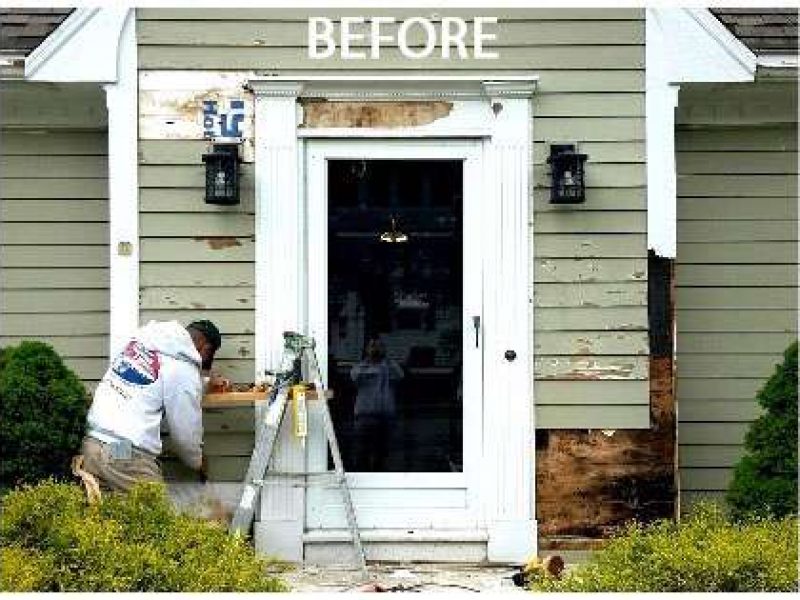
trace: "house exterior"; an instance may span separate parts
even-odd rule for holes
[[[519,562],[560,535],[600,535],[626,518],[670,516],[699,497],[724,492],[749,422],[758,414],[754,395],[797,332],[796,11],[712,12],[702,9],[295,9],[83,8],[70,12],[4,11],[5,23],[43,21],[42,26],[9,37],[2,93],[2,291],[0,344],[35,338],[51,341],[90,387],[103,373],[109,351],[149,319],[213,319],[224,334],[217,370],[239,384],[259,381],[280,365],[282,331],[298,330],[316,337],[370,558]],[[259,550],[294,560],[334,561],[349,542],[336,491],[276,484],[264,488],[253,533]],[[208,471],[225,498],[235,497],[253,444],[254,406],[206,407]],[[351,371],[374,336],[403,371],[389,430],[359,429],[357,377]],[[240,158],[239,202],[231,206],[209,205],[204,154],[232,141]],[[274,466],[281,471],[325,470],[327,453],[313,402],[305,446],[286,430]],[[552,203],[552,148],[563,144],[585,154],[585,203]],[[358,447],[366,441],[386,453],[384,463],[361,470]],[[369,29],[382,16],[384,29]]]

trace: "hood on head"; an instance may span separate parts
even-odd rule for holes
[[[146,347],[168,356],[195,364],[199,366],[202,360],[192,341],[191,337],[185,327],[176,321],[167,321],[163,322],[151,321],[137,331],[136,338],[143,343]]]

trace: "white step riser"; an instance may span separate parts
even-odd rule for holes
[[[387,562],[422,562],[485,563],[487,559],[487,543],[475,542],[363,542],[367,560]],[[304,545],[304,563],[315,565],[335,565],[356,564],[354,549],[351,542],[317,542]]]

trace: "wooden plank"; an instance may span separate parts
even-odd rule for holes
[[[534,327],[537,332],[548,331],[579,331],[583,330],[606,331],[622,331],[647,330],[647,312],[644,307],[638,308],[634,307],[592,308],[574,307],[576,308],[536,308],[534,315]]]
[[[65,362],[68,368],[74,371],[79,378],[86,381],[96,381],[101,379],[108,368],[108,362],[106,358],[65,357]]]
[[[788,333],[797,331],[796,311],[776,310],[769,310],[752,310],[748,311],[726,310],[717,311],[701,310],[679,310],[676,319],[679,332],[763,332]]]
[[[603,116],[612,117],[641,117],[645,115],[644,100],[644,92],[640,93],[585,93],[579,94],[559,93],[535,95],[533,99],[533,110],[536,117],[599,117]],[[599,162],[596,157],[592,156],[593,162]]]
[[[103,90],[97,84],[67,83],[47,83],[24,81],[7,81],[3,84],[3,109],[0,115],[0,123],[5,127],[90,129],[101,130],[107,128],[107,110]]]
[[[640,141],[620,141],[586,142],[580,141],[579,150],[589,155],[593,163],[646,163],[645,143]],[[546,165],[550,150],[548,143],[537,143],[534,147],[533,161],[535,165]],[[587,95],[580,95],[581,99]],[[536,113],[537,120],[540,114]]]
[[[796,268],[797,256],[797,244],[792,242],[736,242],[728,243],[722,242],[710,244],[706,243],[692,243],[684,242],[679,246],[676,259],[678,265],[695,264],[775,264],[796,265],[788,268]]]
[[[227,214],[237,213],[254,214],[255,208],[254,190],[240,190],[240,204],[231,206],[212,205],[204,203],[204,190],[200,188],[139,188],[139,205],[141,213],[156,213],[189,212]]]
[[[546,117],[544,118],[537,118],[533,133],[535,142],[551,142],[555,140],[581,140],[581,143],[587,142],[610,141],[640,141],[645,140],[645,118],[619,117],[602,118],[598,117],[585,117],[568,119],[556,117]]]
[[[75,313],[66,318],[61,314],[42,314],[33,319],[25,315],[12,315],[0,313],[0,329],[4,336],[35,336],[108,335],[109,327],[109,316],[107,312],[99,312],[95,313]]]
[[[219,434],[248,433],[252,436],[255,429],[255,412],[253,407],[234,407],[232,408],[205,408],[203,411],[203,421],[204,435]]]
[[[140,188],[196,188],[204,191],[205,185],[205,169],[202,163],[202,159],[198,159],[195,164],[185,165],[144,165],[139,168],[139,182]],[[247,193],[254,188],[254,164],[244,162],[241,166],[240,175],[240,193]]]
[[[616,282],[647,281],[647,259],[600,259],[596,258],[586,259],[553,259],[542,258],[534,260],[534,281],[538,283],[599,282]]]
[[[109,285],[109,270],[105,268],[3,268],[2,287],[7,290],[18,289],[107,289]]]
[[[10,245],[19,244],[27,245],[36,244],[73,244],[77,245],[98,244],[108,244],[108,225],[104,223],[17,223],[12,227],[6,228],[4,234],[4,244]]]
[[[742,264],[738,265],[720,264],[677,264],[675,279],[680,286],[703,286],[736,288],[740,286],[747,287],[763,286],[780,287],[795,287],[797,283],[797,264],[776,265],[772,264]]]
[[[650,411],[649,406],[639,405],[598,406],[575,405],[553,406],[535,405],[535,421],[537,429],[648,429],[650,425]]]
[[[41,289],[36,291],[26,290],[4,290],[0,302],[3,311],[7,313],[24,313],[28,314],[47,313],[63,313],[109,311],[109,294],[107,289]]]
[[[679,447],[679,468],[733,468],[744,454],[744,447],[733,445],[705,446],[690,446],[684,445]]]
[[[43,200],[39,199],[5,199],[0,206],[0,219],[6,223],[19,222],[105,222],[109,220],[107,200],[97,199]]]
[[[685,515],[690,514],[694,507],[701,502],[714,503],[720,506],[723,510],[727,507],[724,491],[712,491],[706,490],[702,491],[692,490],[680,490],[680,507],[681,515]]]
[[[741,354],[745,349],[748,354],[759,354],[780,355],[786,347],[798,337],[795,333],[693,333],[681,331],[676,337],[678,355],[703,354],[707,353],[722,354]]]
[[[562,212],[547,212],[538,214],[534,220],[534,234],[541,233],[583,233],[589,235],[607,233],[641,233],[646,232],[647,211],[566,211]]]
[[[212,28],[207,22],[187,20],[175,21],[153,21],[143,20],[137,28],[137,40],[140,45],[191,46],[208,46],[235,47],[239,46],[290,47],[304,44],[308,33],[308,23],[304,20],[293,21],[257,20],[229,20],[223,15],[221,20],[215,21]],[[602,45],[613,39],[619,44],[644,44],[644,23],[640,21],[514,21],[500,22],[489,30],[497,35],[491,47],[562,45]],[[421,28],[412,28],[407,35],[408,45],[415,47],[424,47],[425,41]],[[396,38],[400,23],[384,25],[381,29],[382,35]],[[351,43],[352,48],[366,48],[370,46],[368,35]],[[469,48],[473,47],[471,23],[464,43]],[[438,36],[441,31],[441,21],[433,23]]]
[[[758,391],[763,387],[766,381],[764,378],[744,379],[723,379],[703,378],[685,379],[678,376],[676,383],[676,396],[679,403],[688,400],[724,399],[731,400],[754,400]]]
[[[623,380],[647,380],[649,375],[649,358],[641,356],[560,356],[549,356],[541,354],[534,359],[534,377],[540,381],[600,381]]]
[[[70,357],[86,357],[107,358],[109,338],[104,335],[78,335],[70,336],[23,335],[19,336],[0,336],[0,346],[7,346],[16,345],[26,340],[44,342],[53,347],[60,355]]]
[[[767,151],[753,152],[733,152],[683,151],[676,153],[677,172],[683,175],[696,174],[796,174],[798,170],[797,163],[798,157],[797,152],[771,152]],[[743,138],[748,134],[743,133]]]
[[[677,180],[678,197],[701,197],[705,196],[718,197],[724,196],[739,197],[777,197],[796,196],[798,188],[796,175],[729,174],[719,175],[683,175],[679,173]]]
[[[193,286],[204,287],[214,286],[245,287],[255,285],[255,276],[253,264],[249,263],[142,263],[140,267],[140,286],[144,289],[150,287],[189,287]]]
[[[776,364],[782,362],[782,356],[778,354],[744,354],[697,354],[681,361],[678,376],[682,379],[697,378],[762,378],[767,379],[774,371]],[[748,350],[745,346],[739,345],[743,352]]]
[[[208,461],[207,470],[207,477],[210,482],[235,482],[239,483],[243,481],[248,467],[250,456],[210,456]]]
[[[227,334],[223,336],[222,345],[215,355],[215,364],[217,360],[243,360],[248,361],[254,359],[255,341],[254,335],[229,335]],[[252,381],[252,374],[250,378],[244,383],[248,383]],[[248,367],[251,374],[252,372],[252,367]]]
[[[784,220],[750,221],[695,220],[681,222],[677,229],[678,246],[686,242],[708,243],[727,242],[785,241],[798,241],[798,228],[796,222]]]
[[[460,70],[481,68],[486,66],[484,61],[472,59],[456,60],[441,57],[441,53],[434,52],[427,58],[409,60],[401,54],[399,48],[381,48],[380,60],[343,60],[338,55],[326,60],[323,64],[308,57],[306,46],[269,48],[255,47],[236,47],[204,46],[200,47],[148,45],[138,48],[138,65],[140,70],[151,69],[234,69],[241,70],[270,68],[279,70],[314,68],[361,70],[377,69],[412,70]],[[500,50],[500,58],[494,62],[506,69],[526,69],[549,68],[574,69],[643,69],[645,65],[644,46],[587,45],[583,46],[554,46],[532,47],[518,46]]]
[[[587,189],[587,203],[580,205],[575,205],[570,209],[577,212],[588,211],[646,211],[646,187],[630,188],[596,188]],[[536,188],[533,193],[534,203],[534,221],[537,217],[537,214],[543,212],[565,212],[564,205],[550,203],[550,188]]]
[[[33,246],[0,246],[0,262],[5,268],[26,267],[108,267],[109,261],[109,253],[107,245],[87,246],[73,246],[31,245]],[[4,205],[12,201],[3,201]]]
[[[587,204],[583,206],[584,210],[593,208],[590,202],[592,188],[618,188],[633,187],[640,188],[646,185],[646,169],[644,163],[595,163],[586,169]],[[544,165],[534,168],[534,185],[539,188],[550,188],[551,182],[550,169]],[[573,207],[563,206],[564,212],[576,212]]]
[[[797,290],[793,288],[785,288],[737,287],[736,292],[732,293],[730,287],[713,287],[691,288],[676,286],[676,303],[680,311],[690,309],[794,309],[797,305]]]
[[[676,151],[679,153],[687,151],[745,151],[749,152],[760,151],[797,151],[797,132],[796,127],[786,125],[774,126],[741,128],[700,128],[694,129],[678,126],[675,137]]]
[[[92,198],[103,199],[108,198],[108,182],[103,179],[78,179],[64,178],[60,179],[20,178],[9,179],[3,178],[0,182],[0,199],[26,198],[61,199],[75,198],[80,199],[88,199]]]
[[[249,384],[254,382],[255,378],[255,362],[253,358],[245,358],[243,359],[215,359],[213,366],[214,371],[235,383],[242,384]],[[213,315],[209,317],[216,321]],[[227,336],[227,330],[222,335]]]
[[[8,155],[4,153],[0,158],[0,170],[6,178],[91,178],[107,179],[108,175],[108,161],[106,156],[55,156],[51,155],[19,156]]]
[[[710,399],[708,400],[681,400],[678,407],[678,415],[680,423],[697,422],[750,422],[762,414],[763,410],[754,400],[740,400]]]
[[[647,248],[646,235],[639,233],[611,234],[555,233],[537,232],[534,241],[533,253],[536,258],[641,258],[647,255]]]
[[[548,381],[534,380],[534,401],[537,406],[552,405],[578,405],[582,406],[601,405],[606,407],[624,405],[645,405],[649,408],[649,383],[645,381]]]
[[[141,293],[140,305],[142,309],[228,309],[254,310],[254,287],[250,286],[242,287],[148,287],[143,289]]]
[[[213,459],[210,457],[227,456],[242,456],[249,459],[254,446],[254,435],[242,433],[221,433],[211,434],[205,433],[203,443],[203,454],[207,457],[210,463]]]
[[[733,470],[729,468],[683,468],[679,470],[680,484],[681,489],[692,490],[726,490],[732,479]]]
[[[145,238],[141,240],[140,252],[141,262],[162,262],[166,260],[178,262],[255,262],[255,240],[251,237],[228,237],[214,236],[212,237],[177,238]],[[245,219],[252,222],[252,217],[246,216]]]
[[[140,216],[140,234],[142,238],[155,237],[185,237],[189,238],[206,237],[227,238],[246,237],[254,235],[255,229],[254,218],[249,214],[181,213],[173,213],[153,214],[145,213]]]
[[[750,424],[746,422],[736,423],[728,423],[713,422],[709,423],[681,423],[679,429],[679,444],[684,445],[707,446],[724,445],[741,445]]]
[[[648,334],[643,331],[609,332],[585,331],[557,332],[538,331],[535,337],[534,356],[548,355],[548,357],[558,355],[571,357],[580,356],[621,355],[636,355],[645,356],[649,355]]]
[[[150,320],[176,320],[185,324],[198,319],[210,319],[217,325],[223,335],[254,335],[254,312],[247,310],[206,310],[141,310],[140,321],[144,323]]]
[[[797,198],[780,197],[726,197],[716,198],[712,197],[690,198],[682,197],[677,200],[678,221],[719,219],[724,220],[768,220],[773,219],[796,218],[797,212]]]
[[[108,149],[107,132],[99,131],[80,131],[58,130],[49,131],[37,129],[35,130],[10,130],[2,132],[2,147],[4,156],[56,156],[61,155],[106,157]]]
[[[647,286],[641,282],[603,283],[541,283],[537,281],[534,291],[534,305],[538,308],[606,308],[641,307],[647,305]]]

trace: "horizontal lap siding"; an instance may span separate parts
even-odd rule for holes
[[[720,498],[729,484],[735,464],[743,454],[743,440],[750,423],[762,413],[754,397],[781,360],[784,349],[797,338],[797,101],[793,86],[760,83],[735,86],[699,86],[682,92],[676,141],[678,174],[678,241],[676,279],[677,329],[677,384],[679,459],[682,506],[686,507],[703,498]],[[759,124],[753,108],[755,98],[771,108],[762,112],[764,123]]]
[[[100,88],[15,82],[5,91],[0,142],[0,220],[3,224],[0,239],[0,346],[15,345],[24,340],[37,340],[51,344],[89,387],[100,379],[106,367],[109,329],[108,171],[105,102]]]
[[[256,71],[272,70],[301,74],[370,69],[376,72],[483,69],[535,71],[541,78],[534,99],[533,197],[536,359],[534,367],[538,428],[640,428],[649,426],[647,354],[647,283],[643,9],[598,9],[449,10],[436,13],[470,18],[482,14],[499,17],[497,49],[502,57],[495,61],[404,60],[395,48],[382,48],[380,61],[308,60],[306,45],[306,17],[326,15],[326,11],[251,9],[138,9],[139,71],[187,70]],[[254,237],[252,164],[245,165],[242,208],[225,211],[202,204],[202,140],[141,139],[140,146],[140,210],[142,214],[142,315],[206,316],[222,320],[224,332],[253,336]],[[589,156],[586,205],[567,209],[550,206],[547,157],[550,143],[578,143]],[[431,9],[375,10],[335,10],[335,14],[390,14],[395,17],[427,15]],[[223,348],[243,373],[253,366],[249,348]]]

